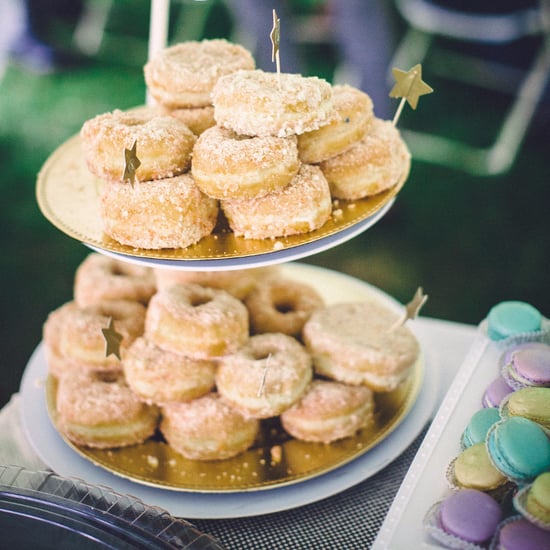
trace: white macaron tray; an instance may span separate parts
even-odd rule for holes
[[[449,463],[460,453],[460,439],[463,431],[474,413],[482,407],[482,399],[486,388],[499,374],[499,360],[506,349],[515,344],[527,341],[539,341],[550,343],[550,319],[543,318],[541,331],[494,341],[487,336],[487,319],[480,323],[473,343],[450,386],[396,496],[376,539],[372,549],[379,550],[390,548],[397,550],[415,548],[440,548],[437,543],[427,536],[423,527],[423,520],[429,509],[435,503],[451,493],[445,474]]]

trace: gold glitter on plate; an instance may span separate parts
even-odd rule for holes
[[[101,250],[140,258],[166,260],[220,260],[264,255],[315,243],[321,243],[328,238],[360,224],[378,212],[394,198],[403,186],[408,176],[408,172],[390,189],[370,198],[353,201],[339,200],[332,216],[320,229],[304,234],[264,240],[238,238],[221,225],[214,232],[197,243],[186,248],[150,250],[133,248],[119,243],[104,234],[99,205],[99,195],[103,182],[91,174],[86,166],[79,135],[72,137],[58,148],[45,163],[38,176],[36,188],[36,198],[43,215],[56,227],[66,234],[84,243]]]
[[[376,395],[375,422],[372,427],[362,430],[355,436],[329,444],[303,442],[292,438],[283,432],[278,419],[270,419],[262,422],[260,437],[253,448],[233,458],[219,461],[196,461],[187,459],[177,453],[159,436],[152,438],[140,445],[108,450],[100,450],[79,446],[65,439],[68,444],[81,456],[116,475],[150,486],[179,491],[223,493],[264,490],[293,484],[322,475],[344,465],[365,453],[384,440],[404,419],[415,401],[421,386],[423,375],[423,361],[420,357],[410,375],[397,389],[389,393]],[[57,380],[49,375],[46,386],[48,410],[54,424],[56,423],[55,400]]]

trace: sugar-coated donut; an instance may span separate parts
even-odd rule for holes
[[[212,232],[216,224],[218,212],[218,204],[216,200],[204,195],[196,185],[190,174],[183,174],[177,177],[147,182],[136,182],[133,186],[126,183],[106,182],[101,191],[100,200],[100,210],[105,232],[108,236],[122,244],[137,248],[147,249],[184,248],[195,243]]]
[[[65,319],[68,315],[67,310],[77,307],[74,302],[68,302],[49,313],[46,320],[43,325],[43,334],[42,336],[48,372],[54,377],[59,378],[69,371],[76,370],[81,370],[86,367],[81,367],[78,361],[62,355],[59,348],[60,344],[61,332]]]
[[[198,136],[201,134],[207,129],[215,125],[216,123],[214,116],[214,109],[213,105],[207,105],[203,107],[195,107],[174,109],[164,108],[164,112],[176,118],[188,126],[193,133]]]
[[[120,355],[123,356],[128,346],[139,336],[143,334],[146,309],[143,305],[136,302],[120,300],[112,300],[84,307],[80,307],[73,301],[59,307],[56,323],[57,327],[58,340],[56,348],[60,356],[74,363],[78,363],[80,369],[85,370],[104,371],[121,370],[120,360],[114,354],[106,355],[106,341],[102,329],[107,329],[112,319],[114,330],[122,336],[120,343]]]
[[[221,206],[235,235],[250,239],[261,239],[305,233],[318,229],[329,219],[332,209],[332,203],[328,183],[318,166],[303,164],[298,173],[288,185],[281,190],[270,193],[262,197],[243,200],[221,200]]]
[[[56,397],[57,427],[68,439],[80,445],[97,448],[116,448],[141,443],[153,435],[158,425],[159,411],[156,406],[150,406],[139,400],[126,383],[123,374],[80,372],[69,374],[59,380]]]
[[[374,118],[370,124],[364,137],[345,151],[318,164],[329,182],[332,196],[336,198],[352,200],[374,195],[390,188],[406,177],[410,168],[411,156],[409,151],[398,130],[390,121]]]
[[[173,270],[161,268],[155,268],[154,271],[157,287],[163,289],[176,284],[183,284],[192,283],[227,291],[237,299],[242,300],[253,290],[260,280],[267,279],[275,276],[278,272],[277,266],[267,266],[262,267],[221,271],[201,271]]]
[[[246,418],[220,398],[219,394],[211,393],[188,402],[168,404],[162,408],[162,419],[160,425],[160,430],[171,447],[185,457],[194,460],[218,460],[233,457],[249,449],[255,441],[259,431],[259,421],[251,418]]]
[[[153,56],[144,67],[145,82],[152,97],[161,104],[172,108],[193,107],[202,107],[211,104],[211,92],[218,79],[222,76],[240,69],[251,69],[255,68],[255,62],[250,52],[243,47],[223,39],[213,39],[209,40],[183,42],[163,49]]]
[[[243,303],[225,291],[194,284],[181,284],[159,290],[152,298],[147,310],[145,333],[147,338],[163,349],[200,359],[206,359],[222,356],[235,351],[249,339],[249,323],[248,312]]]
[[[323,298],[314,288],[305,283],[285,278],[271,278],[260,281],[244,301],[249,311],[251,330],[254,333],[279,332],[296,337],[300,336],[304,325],[314,311],[324,306]]]
[[[217,391],[234,407],[247,416],[257,418],[265,418],[277,416],[300,398],[305,391],[312,378],[311,358],[302,345],[292,337],[279,333],[252,335],[248,342],[233,354],[224,357],[220,360],[216,378]]]
[[[366,427],[374,421],[374,399],[373,392],[365,386],[351,386],[337,382],[319,379],[315,379],[301,399],[291,407],[281,414],[281,422],[284,429],[291,435],[299,440],[327,443],[354,435],[361,429]]]
[[[117,110],[99,115],[86,121],[82,126],[80,134],[86,163],[91,173],[103,179],[123,182],[125,177],[126,160],[125,149],[131,150],[135,144],[137,157],[140,163],[135,172],[134,181],[143,181],[167,178],[186,172],[190,167],[192,150],[196,140],[195,134],[182,122],[171,116],[160,116],[156,111],[147,109],[134,109],[126,111]]]
[[[319,374],[335,380],[354,385],[364,385],[375,391],[384,392],[393,390],[409,373],[419,354],[419,344],[407,326],[392,328],[398,317],[392,310],[376,302],[334,303],[313,313],[304,326],[303,335],[304,341],[313,358],[315,371]]]
[[[268,72],[260,70],[240,70],[219,79],[212,92],[212,101],[214,105],[214,116],[218,124],[231,129],[238,134],[263,136],[270,135],[281,137],[318,129],[336,117],[332,102],[332,86],[326,81],[316,77],[308,77],[297,74]]]
[[[99,303],[108,300],[115,300],[119,299],[134,301],[147,304],[152,295],[156,292],[156,282],[152,268],[133,264],[97,253],[90,253],[82,262],[76,270],[74,282],[74,299],[80,307]]]
[[[373,104],[369,95],[354,87],[347,85],[334,85],[333,90],[333,102],[334,108],[338,115],[335,120],[323,126],[317,130],[306,132],[298,136],[298,146],[300,158],[304,163],[318,163],[343,152],[353,144],[361,139],[365,134],[369,125],[373,118]]]
[[[300,167],[296,137],[254,136],[239,135],[231,130],[218,126],[213,126],[199,136],[193,151],[192,173],[198,186],[206,194],[217,199],[244,199],[263,196],[273,191],[281,189],[290,183]]]
[[[214,388],[216,365],[212,361],[192,359],[183,355],[164,350],[149,341],[143,336],[134,341],[125,354],[122,366],[128,385],[141,400],[151,404],[163,405],[167,403],[187,401],[209,393]]]

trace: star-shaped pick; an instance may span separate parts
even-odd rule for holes
[[[258,387],[257,397],[261,397],[264,393],[266,379],[268,370],[270,366],[270,362],[272,357],[271,352],[267,357],[263,373],[259,388]]]
[[[137,156],[137,141],[135,141],[131,149],[124,148],[125,165],[123,177],[123,181],[129,180],[133,187],[135,180],[135,174],[137,170],[141,164],[141,162]]]
[[[418,316],[420,310],[427,300],[428,296],[423,293],[422,287],[418,287],[411,301],[405,305],[405,309],[404,313],[390,328],[388,332],[390,332],[398,328],[406,323],[406,321],[410,319],[413,320]]]
[[[277,15],[275,9],[273,9],[273,25],[272,29],[270,33],[270,37],[272,45],[272,62],[275,61],[276,65],[277,74],[280,82],[280,55],[279,51],[280,43],[280,20]]]
[[[407,71],[403,71],[393,67],[392,72],[396,83],[388,95],[393,98],[402,98],[402,99],[395,117],[393,123],[396,124],[405,102],[408,102],[412,109],[416,109],[420,96],[432,93],[433,89],[427,83],[422,80],[422,68],[419,63]]]
[[[106,358],[113,354],[120,360],[121,359],[120,352],[120,345],[123,338],[122,334],[116,332],[112,316],[109,320],[109,326],[106,328],[102,328],[102,333],[105,339],[106,343]]]

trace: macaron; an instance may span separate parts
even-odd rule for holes
[[[550,548],[550,531],[546,531],[533,524],[521,516],[515,516],[504,521],[499,527],[491,548],[493,550],[543,550]]]
[[[502,410],[503,416],[516,416],[526,418],[540,425],[545,429],[550,430],[550,387],[526,387],[512,393],[504,400]]]
[[[550,440],[542,428],[536,423],[526,418],[513,416],[500,421],[493,425],[489,430],[486,441],[489,456],[495,467],[511,480],[520,483],[529,483],[538,475],[550,469]]]
[[[479,442],[463,450],[452,463],[452,476],[449,476],[452,484],[459,488],[469,488],[484,491],[493,491],[503,486],[508,483],[507,477],[498,470],[493,464],[490,459],[484,442]]]
[[[499,505],[492,497],[480,491],[473,489],[463,489],[455,492],[442,501],[439,507],[439,525],[444,532],[463,541],[477,544],[481,544],[489,540],[493,535],[501,519],[502,513]]]
[[[550,527],[550,472],[545,472],[537,477],[532,484],[527,492],[525,507],[527,512],[534,517],[549,525]]]
[[[513,390],[502,376],[497,376],[487,387],[482,397],[482,407],[499,407],[504,398],[512,392]]]
[[[515,389],[531,386],[543,386],[550,387],[550,345],[538,342],[516,350],[510,354],[509,359],[504,365],[502,369],[502,375],[510,386]]]
[[[461,443],[464,448],[466,448],[477,443],[484,442],[488,431],[492,425],[501,420],[500,413],[498,408],[493,407],[491,408],[483,408],[478,410],[472,415],[461,436]]]
[[[542,315],[536,308],[526,302],[518,301],[503,301],[491,308],[487,317],[487,333],[490,339],[496,341],[504,339],[515,335],[529,333],[537,331],[541,329],[542,321]]]

